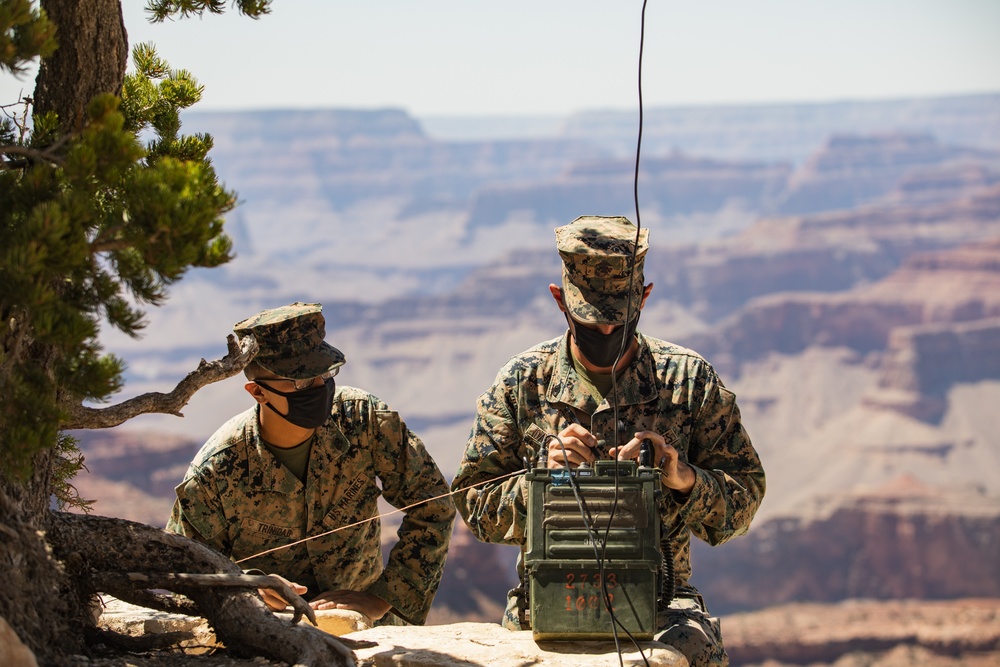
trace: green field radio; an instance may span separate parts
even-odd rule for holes
[[[528,530],[524,563],[525,585],[534,640],[609,639],[624,628],[636,639],[650,640],[656,630],[656,617],[664,559],[660,550],[660,521],[658,507],[660,488],[658,469],[630,461],[598,461],[591,467],[564,469],[535,468],[528,471]],[[603,569],[597,555],[603,558]]]

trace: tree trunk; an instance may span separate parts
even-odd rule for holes
[[[54,452],[46,449],[35,457],[34,477],[22,484],[0,473],[0,592],[0,613],[23,641],[35,654],[42,664],[51,663],[57,654],[69,655],[83,653],[83,610],[73,606],[71,596],[66,596],[71,584],[62,568],[52,556],[45,541],[44,532],[49,514],[48,509],[50,483],[48,477]]]
[[[57,657],[84,652],[83,630],[88,618],[88,610],[82,606],[64,569],[47,548],[45,531],[48,524],[53,464],[56,452],[46,448],[33,458],[31,478],[20,481],[0,471],[0,613],[28,647],[32,649],[43,664],[53,662]],[[42,60],[34,94],[35,112],[56,112],[64,132],[78,131],[83,125],[90,100],[99,93],[120,94],[127,60],[128,44],[119,0],[41,0],[40,4],[56,28],[59,47],[53,55]],[[18,341],[4,340],[4,356],[34,355],[42,366],[50,368],[46,351],[28,350],[32,345],[30,332]]]
[[[41,61],[34,96],[36,113],[55,112],[59,118],[64,132],[79,131],[85,119],[87,106],[93,97],[101,93],[120,95],[128,56],[128,41],[119,0],[41,0],[40,4],[56,27],[59,46],[53,55]]]

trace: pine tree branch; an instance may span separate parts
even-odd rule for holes
[[[43,151],[23,146],[13,145],[0,145],[0,154],[5,156],[18,155],[40,161],[48,162],[58,166],[62,166],[65,160],[50,150]],[[6,161],[0,161],[0,165],[6,166]]]
[[[212,362],[200,361],[198,368],[187,375],[170,393],[150,392],[105,408],[90,408],[78,403],[63,404],[66,417],[60,425],[61,430],[109,428],[119,425],[139,415],[153,413],[183,416],[181,410],[195,393],[204,386],[230,377],[242,371],[259,350],[256,340],[251,336],[242,337],[238,344],[231,333],[227,340],[228,352],[223,358]]]
[[[123,249],[133,244],[121,241],[118,237],[119,233],[123,231],[125,225],[117,225],[103,230],[89,243],[89,252],[93,255],[103,252],[118,250]]]
[[[18,102],[8,104],[4,105],[0,105],[0,112],[12,121],[18,130],[20,139],[23,142],[29,130],[28,124],[27,120],[29,116],[30,109],[34,102],[33,98],[30,96],[19,95]],[[23,106],[23,110],[19,119],[17,114],[12,114],[8,109],[12,107],[20,107]]]
[[[98,239],[90,244],[89,249],[92,255],[108,252],[119,251],[134,246],[134,243],[120,240],[108,241]]]
[[[135,242],[122,240],[118,236],[119,232],[124,230],[124,225],[118,225],[103,232],[89,244],[89,250],[92,255],[107,252],[112,252],[126,249],[136,246]],[[157,231],[146,237],[145,242],[148,246],[155,246],[159,241],[162,233]]]

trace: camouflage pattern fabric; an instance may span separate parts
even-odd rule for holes
[[[648,228],[639,231],[639,246],[635,249],[636,227],[624,217],[582,216],[567,225],[556,228],[555,232],[558,250],[563,262],[563,297],[571,316],[579,322],[602,324],[624,324],[629,310],[629,294],[631,294],[631,311],[633,315],[638,312],[643,291],[643,267],[645,254],[648,250]]]
[[[714,546],[746,532],[765,492],[765,474],[741,421],[734,394],[726,389],[709,363],[693,351],[637,333],[640,346],[635,357],[618,379],[618,422],[606,397],[600,404],[584,389],[570,359],[568,333],[512,358],[500,371],[492,387],[479,398],[477,414],[467,447],[451,488],[456,491],[522,469],[524,457],[533,462],[543,442],[577,420],[599,440],[598,458],[608,458],[608,449],[631,439],[636,431],[647,430],[659,433],[695,471],[697,481],[687,498],[664,492],[660,505],[663,534],[673,554],[676,585],[688,588],[691,574],[690,539],[692,534]],[[524,545],[526,537],[527,484],[521,474],[455,494],[457,508],[474,534],[482,541]],[[505,619],[518,619],[518,609],[509,608]],[[508,605],[517,605],[518,597],[510,595]]]
[[[676,649],[686,657],[691,667],[728,667],[729,659],[722,640],[720,619],[710,616],[701,599],[700,595],[687,592],[679,592],[666,609],[659,610],[657,616],[657,625],[661,632],[655,639]]]
[[[321,304],[296,302],[289,305],[263,311],[234,325],[234,333],[240,338],[250,335],[256,339],[259,349],[254,359],[260,366],[280,377],[300,380],[315,377],[344,364],[345,358],[342,352],[325,341],[325,323]]]
[[[316,430],[304,485],[266,449],[259,434],[258,405],[230,420],[211,437],[194,459],[182,483],[176,489],[177,496],[167,528],[202,542],[236,560],[377,516],[378,479],[385,499],[397,509],[448,493],[447,482],[417,436],[408,430],[398,414],[373,395],[352,387],[338,387],[330,420]],[[455,513],[452,501],[446,496],[406,510],[385,570],[380,547],[380,520],[376,519],[242,563],[243,569],[256,568],[307,586],[311,597],[328,590],[345,589],[370,592],[392,605],[392,611],[408,623],[423,624],[441,579]],[[394,622],[387,613],[383,623]]]

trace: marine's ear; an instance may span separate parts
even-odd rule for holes
[[[642,298],[639,308],[641,311],[645,305],[646,301],[649,297],[654,285],[652,282],[644,287]]]
[[[549,287],[550,292],[557,304],[561,312],[567,312],[567,309],[563,300],[562,291],[560,287],[554,284],[550,284]]]
[[[244,386],[245,390],[261,405],[268,403],[268,399],[264,392],[264,390],[258,383],[249,380]]]

